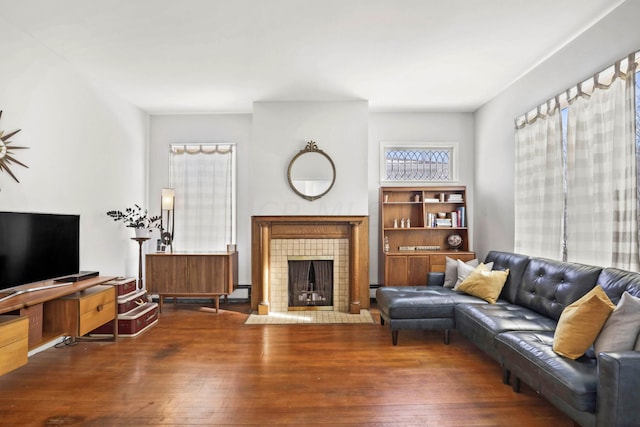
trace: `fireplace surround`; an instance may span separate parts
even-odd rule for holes
[[[283,240],[308,240],[312,241],[338,239],[343,241],[347,251],[346,270],[345,303],[339,308],[334,300],[334,309],[358,315],[361,308],[369,308],[369,236],[368,216],[252,216],[252,308],[265,315],[277,308],[280,312],[283,307],[274,301],[274,283],[275,279],[273,270],[272,259],[283,255],[273,245],[274,241]],[[288,253],[287,256],[308,255],[302,254]],[[310,255],[322,255],[317,253]]]

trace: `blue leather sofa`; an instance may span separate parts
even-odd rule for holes
[[[499,363],[503,369],[503,383],[511,383],[515,393],[519,391],[521,380],[582,426],[640,426],[640,413],[635,406],[640,390],[640,351],[631,351],[594,354],[593,348],[575,361],[556,354],[552,349],[554,332],[563,309],[599,284],[613,303],[617,304],[624,292],[640,297],[640,273],[557,261],[505,252],[492,251],[486,256],[485,263],[494,262],[494,269],[502,270],[509,269],[509,275],[496,304],[488,304],[483,300],[442,287],[443,273],[430,273],[429,286],[382,287],[377,289],[376,296],[382,324],[388,324],[392,333],[392,344],[397,345],[399,329],[444,330],[445,344],[449,342],[449,330],[455,329]]]

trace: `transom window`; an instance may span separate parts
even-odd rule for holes
[[[380,174],[382,182],[410,182],[414,183],[423,182],[451,182],[457,180],[455,167],[457,160],[457,144],[441,144],[427,143],[401,144],[381,143],[381,169]]]

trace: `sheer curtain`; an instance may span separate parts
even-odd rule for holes
[[[564,187],[563,180],[562,134],[561,117],[557,101],[547,103],[546,115],[539,110],[535,118],[516,129],[515,163],[515,235],[514,250],[520,253],[562,260]]]
[[[596,75],[593,93],[586,95],[578,88],[579,96],[568,106],[567,161],[567,260],[596,265],[611,266],[637,271],[639,266],[638,251],[635,126],[634,63],[630,61],[630,69],[625,73],[620,71],[620,60],[616,65],[612,81],[609,85],[599,82]]]
[[[235,242],[235,168],[234,145],[172,145],[170,149],[170,166],[171,184],[175,191],[175,232],[174,245],[177,251],[207,251],[226,250],[226,245]]]

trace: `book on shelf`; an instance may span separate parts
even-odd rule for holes
[[[457,217],[457,221],[458,227],[466,227],[466,211],[465,207],[460,207],[456,208]]]
[[[427,203],[438,203],[440,200],[437,198],[424,198],[424,202]]]
[[[452,222],[451,218],[436,218],[436,227],[452,227]]]
[[[462,194],[458,193],[453,193],[448,195],[448,202],[453,203],[462,203],[463,201],[463,199]]]
[[[427,227],[433,228],[437,227],[437,221],[439,221],[435,213],[427,213],[426,216],[426,221],[425,223]]]
[[[450,213],[451,219],[452,227],[459,227],[459,224],[458,215],[457,211],[455,211]]]

